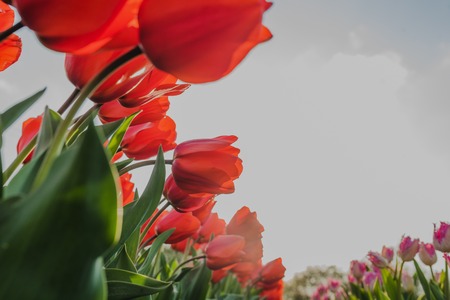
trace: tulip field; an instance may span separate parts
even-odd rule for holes
[[[15,0],[0,2],[0,72],[10,67],[20,58],[22,46],[19,30],[31,30],[45,47],[65,54],[65,69],[68,80],[74,85],[72,95],[62,95],[58,105],[53,100],[40,115],[29,116],[26,111],[45,94],[45,88],[1,111],[0,132],[4,132],[22,116],[27,116],[17,141],[17,155],[8,166],[0,165],[3,174],[0,189],[0,299],[118,299],[282,299],[285,268],[281,258],[263,258],[263,227],[254,211],[243,205],[227,223],[214,208],[218,196],[235,192],[234,182],[244,172],[239,150],[234,144],[239,137],[220,133],[216,136],[185,141],[177,141],[176,123],[168,114],[170,106],[169,98],[184,93],[191,85],[215,81],[229,74],[255,46],[271,39],[271,33],[262,23],[263,14],[272,5],[264,0],[227,1],[133,0],[51,1]],[[133,182],[133,170],[151,165],[146,187],[138,191]],[[15,20],[15,11],[20,15],[20,21]]]

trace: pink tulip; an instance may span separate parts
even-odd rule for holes
[[[400,243],[398,251],[398,256],[404,261],[412,261],[419,250],[419,243],[420,243],[419,239],[416,239],[412,240],[411,237],[407,236],[403,237]]]
[[[350,264],[350,272],[353,277],[358,281],[361,280],[361,279],[366,271],[366,267],[365,263],[357,261],[358,260],[352,260]]]
[[[388,262],[389,263],[393,260],[394,254],[394,249],[391,247],[389,247],[383,246],[381,254]]]
[[[443,252],[450,252],[450,224],[445,222],[440,222],[440,226],[437,230],[436,227],[436,223],[434,226],[433,243],[436,250]]]
[[[420,245],[419,250],[419,257],[424,264],[430,266],[431,266],[437,262],[437,257],[435,249],[433,245],[434,244],[428,243],[426,244],[422,242]]]
[[[382,269],[382,268],[386,268],[389,264],[388,262],[380,253],[372,251],[369,251],[368,255],[367,255],[370,262],[376,267]]]

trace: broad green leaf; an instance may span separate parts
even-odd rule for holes
[[[432,300],[431,297],[431,292],[429,284],[416,260],[413,260],[414,264],[418,278],[424,291],[426,299],[428,300]]]
[[[182,300],[190,300],[194,299],[199,300],[205,300],[208,293],[210,287],[209,282],[210,282],[212,273],[206,266],[207,265],[203,262],[196,266],[180,281],[181,297]]]
[[[381,272],[383,280],[383,285],[390,299],[395,300],[399,300],[400,296],[400,290],[398,289],[398,285],[396,281],[394,279],[391,273],[388,269],[382,269]]]
[[[125,244],[123,245],[127,247],[127,251],[129,255],[129,256],[132,260],[134,263],[136,261],[137,253],[140,241],[139,239],[140,237],[140,233],[139,231],[135,231],[127,240]]]
[[[25,299],[68,300],[106,300],[104,274],[101,257],[102,253],[111,246],[118,236],[117,229],[118,225],[117,212],[118,203],[115,180],[103,147],[92,125],[86,132],[80,142],[63,152],[54,162],[50,170],[50,175],[35,191],[24,196],[10,205],[9,210],[0,216],[0,267],[0,299],[19,300]]]
[[[105,261],[109,261],[114,256],[117,251],[128,239],[135,231],[139,231],[143,223],[150,217],[157,207],[161,198],[165,180],[165,163],[162,149],[160,148],[150,179],[141,197],[137,200],[124,207],[124,212],[122,232],[119,242],[115,247],[111,248],[105,256]]]
[[[115,262],[114,268],[125,270],[133,272],[137,272],[137,270],[134,264],[134,263],[128,254],[126,245],[124,245],[118,255]]]
[[[36,145],[33,156],[38,156],[45,152],[48,148],[53,139],[53,138],[58,126],[62,120],[60,115],[56,112],[51,110],[46,107],[44,113],[40,129],[38,135]]]
[[[32,185],[42,163],[44,155],[38,156],[34,155],[34,158],[20,169],[18,172],[11,180],[5,188],[4,195],[5,193],[5,198],[10,198],[16,196],[27,194],[31,189]]]
[[[132,121],[137,114],[138,113],[135,113],[125,118],[117,129],[111,137],[107,147],[110,157],[114,156],[114,155],[117,151],[119,148],[123,138]]]
[[[1,114],[1,116],[3,127],[3,131],[5,131],[30,107],[42,96],[46,89],[46,87],[38,92],[24,100],[16,104]]]
[[[150,275],[151,269],[152,265],[153,267],[153,262],[156,255],[161,248],[164,243],[170,236],[173,233],[174,229],[170,229],[170,230],[164,232],[157,237],[153,242],[151,246],[148,254],[144,262],[140,268],[139,269],[139,273]]]
[[[131,299],[138,297],[155,294],[168,288],[173,284],[170,282],[160,281],[150,277],[140,274],[128,271],[117,269],[106,269],[106,273],[108,288],[108,299],[112,300]]]
[[[445,299],[444,294],[437,284],[432,280],[430,280],[430,289],[432,293],[436,300],[443,300]]]

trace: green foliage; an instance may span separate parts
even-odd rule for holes
[[[114,178],[103,147],[91,125],[82,139],[71,148],[63,152],[55,161],[51,168],[50,174],[36,190],[20,196],[12,201],[3,202],[0,223],[0,257],[2,272],[0,272],[0,299],[106,299],[105,286],[101,255],[117,239],[117,198]]]

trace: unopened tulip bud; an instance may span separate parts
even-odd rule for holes
[[[380,253],[372,251],[369,251],[368,255],[367,255],[370,262],[376,267],[382,269],[382,268],[386,268],[389,264],[388,262]]]
[[[434,225],[433,244],[436,250],[443,252],[450,252],[450,224],[445,222],[440,222],[440,226],[437,230],[436,228],[436,224]]]
[[[420,243],[419,239],[416,239],[412,240],[411,237],[407,236],[403,237],[400,243],[398,251],[398,256],[404,261],[412,261],[419,250],[419,243]]]
[[[389,247],[383,246],[381,254],[388,262],[388,263],[392,262],[394,255],[394,249],[391,247]]]
[[[358,260],[352,260],[350,264],[350,272],[353,277],[358,281],[362,279],[363,276],[366,271],[366,267],[365,263],[357,261]]]
[[[435,249],[433,245],[434,244],[429,243],[425,244],[426,243],[421,243],[419,249],[419,257],[424,264],[430,266],[431,266],[437,262],[437,257]]]

